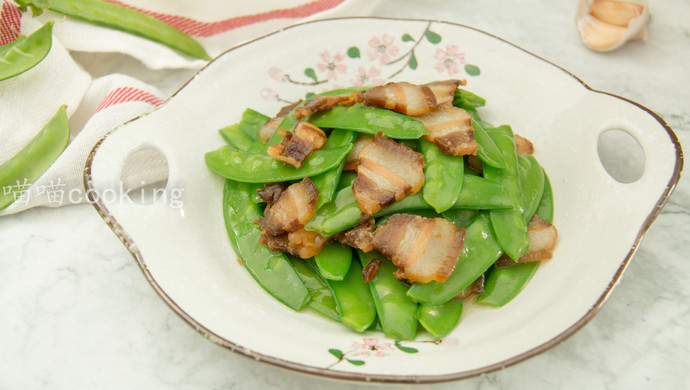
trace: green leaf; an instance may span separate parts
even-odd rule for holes
[[[308,77],[317,82],[318,80],[317,76],[313,68],[307,68],[304,70],[304,74]]]
[[[429,29],[426,33],[426,37],[429,42],[433,44],[438,44],[442,39],[440,35],[430,30]]]
[[[402,37],[402,41],[405,42],[414,42],[415,40],[412,36],[406,33]]]
[[[353,46],[349,48],[348,47],[347,53],[348,57],[353,58],[360,58],[360,51],[357,47]]]
[[[418,67],[418,63],[415,55],[412,53],[409,61],[408,62],[408,66],[413,70],[414,70]]]
[[[478,66],[469,64],[466,64],[465,66],[465,70],[468,75],[472,76],[476,76],[480,75],[480,70]]]
[[[401,351],[407,353],[415,353],[419,352],[418,349],[401,345],[399,340],[396,340],[394,343],[395,347],[399,349]]]
[[[346,360],[350,363],[354,365],[359,366],[366,364],[365,363],[365,362],[361,360],[347,359]]]
[[[343,357],[343,353],[341,350],[337,349],[333,348],[335,349],[330,349],[327,351],[337,358],[340,359]]]

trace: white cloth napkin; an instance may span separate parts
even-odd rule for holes
[[[57,207],[86,202],[83,184],[83,168],[91,148],[107,132],[130,119],[151,111],[167,98],[154,88],[130,77],[114,74],[93,80],[70,56],[70,51],[91,52],[120,52],[134,57],[151,69],[178,68],[198,69],[206,62],[186,57],[160,44],[129,34],[79,21],[49,11],[34,19],[29,12],[22,14],[11,0],[0,0],[0,45],[13,41],[20,34],[28,35],[49,20],[62,20],[53,28],[53,45],[47,57],[36,67],[18,76],[0,82],[0,164],[10,159],[34,137],[62,104],[67,104],[71,130],[70,144],[58,159],[35,183],[14,183],[0,189],[15,194],[15,202],[0,212],[0,216],[16,213],[37,206]],[[375,0],[259,0],[248,2],[217,0],[184,1],[156,0],[107,0],[153,16],[173,25],[197,39],[212,57],[237,44],[269,33],[286,26],[308,19],[363,15],[376,6]],[[149,175],[156,176],[159,170],[154,166],[137,173],[143,177]]]

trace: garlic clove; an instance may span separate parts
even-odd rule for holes
[[[591,15],[587,14],[578,21],[578,26],[582,39],[587,46],[595,50],[605,50],[617,44],[624,36],[628,28],[607,23]]]
[[[610,0],[594,0],[590,7],[589,12],[592,15],[603,22],[619,26],[627,27],[632,19],[636,18],[642,15],[644,7],[639,4],[629,2]]]

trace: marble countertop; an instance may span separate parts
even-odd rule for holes
[[[329,388],[335,390],[364,386],[312,377],[261,364],[221,348],[207,341],[173,313],[148,285],[133,259],[89,204],[52,209],[36,209],[0,218],[0,309],[0,389],[262,389]],[[646,236],[615,290],[595,318],[567,341],[542,354],[498,372],[458,382],[419,386],[425,388],[530,389],[681,389],[690,384],[690,267],[685,257],[690,250],[690,184],[683,179]],[[690,75],[690,4],[685,0],[652,1],[648,40],[631,42],[616,52],[601,54],[590,51],[581,44],[574,25],[575,1],[552,1],[525,0],[509,2],[494,0],[452,2],[441,0],[398,0],[380,2],[370,15],[445,20],[473,26],[503,38],[572,72],[594,89],[606,91],[636,101],[659,114],[675,132],[683,145],[690,145]],[[95,76],[111,73],[125,73],[172,93],[193,74],[189,70],[152,71],[125,56],[75,54],[76,60]]]

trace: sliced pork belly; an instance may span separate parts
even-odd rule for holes
[[[327,138],[326,134],[319,128],[307,122],[299,122],[294,129],[294,133],[282,130],[278,130],[284,139],[279,143],[268,147],[267,152],[270,156],[285,163],[299,168],[304,161],[313,151],[321,148],[325,142]]]
[[[305,259],[310,258],[319,253],[328,239],[320,235],[316,232],[306,230],[302,227],[300,227],[291,232],[278,235],[277,236],[263,235],[260,241],[261,244],[266,245],[272,250],[284,253],[288,253],[294,256]]]
[[[458,156],[463,155],[476,155],[478,150],[478,146],[474,137],[474,130],[472,126],[472,119],[471,115],[461,108],[460,108],[448,104],[439,106],[437,110],[424,115],[414,117],[423,123],[429,132],[424,138],[434,142],[440,150],[446,154]]]
[[[363,133],[359,133],[357,137],[353,143],[353,147],[348,154],[344,165],[343,170],[348,171],[355,171],[359,164],[359,155],[362,148],[373,140],[373,136],[368,134]]]
[[[257,189],[257,193],[260,198],[265,202],[271,205],[276,202],[284,190],[287,188],[285,184],[280,182],[278,183],[267,183],[263,189]]]
[[[399,279],[404,279],[414,282],[426,283],[432,281],[444,282],[452,272],[458,260],[464,243],[465,229],[458,229],[449,221],[442,218],[428,218],[407,214],[393,214],[385,224],[376,230],[374,238],[374,248],[379,252],[390,259],[399,268],[394,275]]]
[[[282,191],[275,202],[267,206],[264,212],[264,216],[257,221],[266,235],[275,236],[294,231],[301,227],[312,218],[315,212],[315,205],[319,195],[317,188],[309,178],[305,178],[301,181],[291,185],[286,189]]]
[[[264,143],[268,142],[278,128],[283,119],[289,114],[292,109],[296,107],[302,101],[299,101],[294,103],[287,106],[282,107],[278,114],[263,125],[259,130],[259,137]]]
[[[375,224],[373,219],[368,219],[366,222],[356,226],[343,232],[337,234],[334,238],[343,245],[359,249],[366,253],[374,249],[373,240],[374,238]]]
[[[429,86],[412,84],[408,82],[394,82],[372,88],[363,92],[359,95],[358,100],[362,100],[365,105],[378,107],[388,109],[408,115],[420,115],[435,110],[437,105],[436,97]]]
[[[425,84],[424,85],[430,88],[436,99],[437,105],[438,106],[446,104],[452,104],[454,97],[455,92],[460,85],[464,85],[466,83],[464,80],[460,80],[450,79],[452,80],[437,81]]]
[[[355,97],[358,93],[354,93],[345,95],[339,95],[327,96],[317,95],[309,99],[301,106],[295,110],[295,115],[298,120],[311,115],[316,112],[330,109],[338,105],[351,105],[355,103]]]
[[[385,137],[380,133],[374,137],[373,141],[363,147],[359,156],[360,163],[357,169],[357,177],[353,184],[353,190],[354,196],[361,210],[368,215],[372,215],[394,202],[419,191],[424,183],[424,174],[423,170],[425,166],[423,155],[412,150]]]
[[[528,252],[521,256],[516,262],[506,255],[502,255],[495,263],[495,267],[505,267],[514,265],[518,263],[546,260],[551,259],[557,239],[557,231],[555,227],[548,222],[541,219],[538,215],[534,215],[528,225]]]
[[[534,150],[533,143],[526,138],[525,138],[517,134],[514,135],[517,153],[520,154],[533,154]]]

